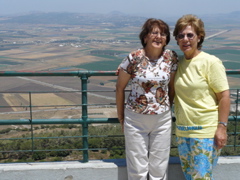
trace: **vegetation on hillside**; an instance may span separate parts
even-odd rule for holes
[[[21,162],[44,161],[52,161],[75,160],[82,160],[82,131],[79,125],[72,125],[43,125],[34,127],[34,138],[32,142],[31,136],[31,132],[28,128],[21,129],[17,129],[7,128],[0,131],[1,136],[11,136],[11,138],[6,139],[4,137],[0,143],[0,162]],[[89,159],[107,159],[124,158],[124,139],[119,125],[106,125],[102,126],[89,126],[89,136],[88,140],[89,150]],[[21,133],[21,137],[17,136]]]
[[[74,125],[68,124],[66,125],[43,125],[34,127],[34,140],[31,139],[31,132],[28,128],[22,129],[17,129],[7,128],[0,131],[0,136],[11,137],[10,139],[2,138],[0,144],[0,162],[23,162],[46,161],[58,161],[81,160],[83,159],[82,154],[83,147],[82,146],[82,128],[78,125]],[[119,123],[114,125],[89,126],[88,142],[89,150],[89,159],[112,159],[125,158],[124,143],[124,138]],[[236,122],[231,122],[228,128],[229,135],[228,138],[228,145],[236,144],[236,147],[232,146],[223,148],[221,155],[223,156],[227,155],[229,156],[240,155],[239,143],[240,136],[233,132],[240,132],[240,127],[236,127]],[[175,139],[175,134],[172,137],[172,143],[171,156],[178,156]],[[21,133],[21,137],[17,136]]]

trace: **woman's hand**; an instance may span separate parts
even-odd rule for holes
[[[214,141],[215,139],[215,144],[217,147],[217,149],[220,149],[224,147],[227,143],[227,127],[223,126],[225,125],[220,124],[219,123],[215,134]]]
[[[219,93],[216,93],[217,98],[218,102],[218,120],[219,122],[223,122],[227,123],[228,121],[229,112],[230,108],[230,95],[229,90],[224,91]],[[226,145],[227,141],[227,127],[222,124],[218,124],[217,129],[215,135],[215,144],[216,144],[218,149],[220,149],[224,147]]]
[[[123,133],[124,131],[124,119],[122,118],[123,119],[118,119],[121,125],[122,131]]]
[[[119,65],[115,73],[118,77],[121,67],[120,69],[120,65]]]
[[[131,76],[125,72],[121,69],[120,68],[117,81],[116,86],[116,99],[117,111],[118,119],[122,127],[122,131],[124,131],[124,109],[125,93],[125,89],[129,81]]]

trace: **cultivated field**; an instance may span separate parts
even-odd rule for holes
[[[44,71],[67,70],[107,70],[111,71],[115,70],[123,58],[129,52],[141,47],[138,37],[140,27],[120,27],[116,29],[108,29],[103,25],[99,26],[79,25],[69,25],[53,24],[55,25],[43,24],[32,25],[30,24],[0,24],[0,71]],[[49,78],[43,77],[1,77],[0,91],[5,93],[0,94],[0,102],[1,106],[15,106],[11,107],[0,108],[1,115],[1,119],[5,119],[26,118],[29,114],[28,110],[29,102],[29,93],[16,94],[8,92],[51,91],[62,91],[67,89],[76,91],[82,89],[79,77],[53,77]],[[32,106],[39,106],[34,108],[34,118],[42,118],[46,117],[51,118],[65,117],[72,118],[81,116],[81,109],[73,109],[82,103],[80,93],[64,93],[50,92],[48,93],[32,93]],[[240,30],[237,28],[233,29],[224,26],[216,28],[206,29],[207,34],[203,49],[218,56],[223,62],[227,69],[239,68],[240,58],[239,52],[240,50]],[[114,91],[116,77],[90,77],[88,86],[89,90],[110,90]],[[115,103],[114,96],[114,92],[91,93],[88,98],[89,104],[100,104]],[[96,113],[98,117],[116,117],[116,112],[115,107],[101,109],[102,107],[96,109],[92,107]],[[229,83],[231,87],[239,87],[239,77],[229,77]],[[181,54],[173,37],[168,47]],[[16,114],[9,112],[21,112]],[[44,114],[39,112],[44,110]]]

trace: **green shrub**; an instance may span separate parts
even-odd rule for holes
[[[32,156],[32,159],[35,160],[41,160],[46,158],[46,152],[34,152]]]
[[[0,134],[4,134],[9,132],[13,129],[10,128],[6,128],[8,129],[4,129],[0,130]]]

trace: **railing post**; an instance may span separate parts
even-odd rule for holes
[[[237,89],[237,94],[236,103],[235,118],[235,129],[234,136],[235,134],[234,139],[234,150],[236,150],[237,136],[237,122],[238,124],[237,120],[238,114],[238,109],[239,95],[239,89]]]
[[[31,134],[32,148],[32,156],[34,152],[34,145],[33,130],[33,126],[32,121],[33,117],[32,112],[32,94],[33,93],[29,92],[29,105],[30,119],[29,120],[31,124]]]
[[[82,127],[82,134],[83,136],[82,141],[83,149],[86,149],[84,150],[83,151],[83,162],[88,162],[88,130],[88,124],[87,122],[88,118],[88,114],[87,103],[88,105],[87,96],[87,84],[88,76],[85,74],[84,73],[81,77],[82,96],[82,118],[83,122]]]

